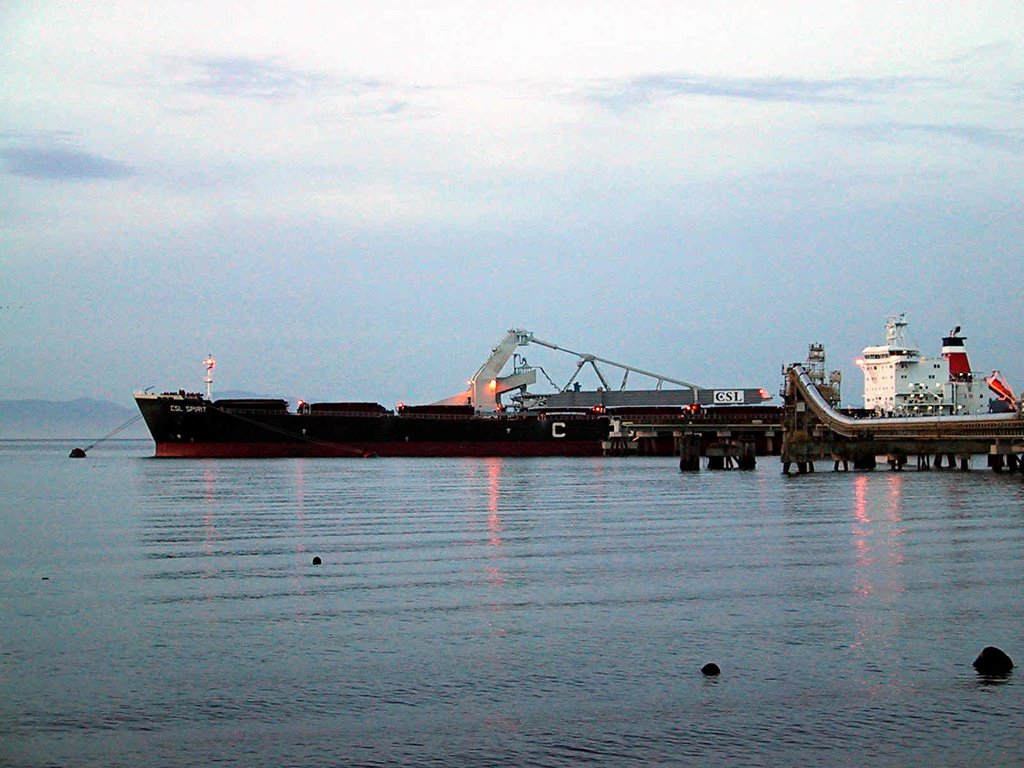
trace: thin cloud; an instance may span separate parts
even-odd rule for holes
[[[852,103],[930,82],[920,78],[849,78],[827,79],[775,78],[739,78],[711,77],[682,74],[652,74],[609,83],[603,87],[589,90],[585,96],[591,101],[612,109],[621,110],[677,97],[694,96],[763,102],[812,103]]]
[[[431,118],[437,115],[438,111],[437,107],[429,107],[417,102],[405,99],[377,98],[369,98],[356,101],[347,106],[343,106],[321,112],[317,119],[323,123],[333,123],[355,119],[373,118],[388,121],[408,121]]]
[[[191,71],[184,85],[189,90],[215,96],[267,100],[282,100],[311,95],[326,89],[344,89],[354,93],[375,89],[382,85],[377,81],[368,79],[341,79],[327,74],[292,68],[269,59],[236,57],[232,58],[198,58],[182,60]]]
[[[67,180],[118,179],[134,175],[134,170],[128,165],[77,149],[51,146],[37,146],[33,147],[12,147],[0,149],[0,156],[4,161],[9,174],[36,179]]]
[[[882,123],[859,126],[850,130],[867,139],[890,141],[902,140],[912,135],[916,136],[921,134],[954,139],[988,149],[995,149],[1017,154],[1024,154],[1024,135],[970,124]]]
[[[926,133],[955,138],[969,143],[988,148],[993,148],[1020,154],[1024,152],[1024,136],[979,126],[963,124],[930,125],[925,124],[914,124],[906,126],[906,130]]]
[[[416,120],[436,114],[436,107],[430,107],[428,96],[437,90],[431,86],[396,83],[369,78],[339,76],[330,72],[300,69],[283,64],[272,58],[234,57],[163,57],[164,70],[157,76],[140,77],[122,82],[125,87],[155,87],[161,92],[165,109],[168,113],[188,117],[202,114],[216,101],[238,100],[259,101],[272,105],[291,103],[301,99],[312,100],[320,109],[317,118],[325,122],[369,118],[397,121]],[[202,102],[190,97],[202,96]]]
[[[959,64],[972,63],[995,59],[1007,58],[1015,49],[1015,45],[1009,41],[998,41],[991,43],[974,47],[943,61],[947,64]]]

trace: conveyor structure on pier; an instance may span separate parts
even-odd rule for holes
[[[783,438],[781,457],[785,473],[795,464],[799,472],[812,471],[814,460],[832,459],[836,468],[852,463],[855,469],[872,469],[876,464],[876,457],[884,455],[892,468],[901,469],[912,455],[917,458],[917,466],[922,469],[940,465],[943,456],[951,467],[957,462],[963,469],[970,456],[984,454],[989,456],[989,466],[996,468],[1024,469],[1024,419],[1020,410],[1011,412],[960,416],[908,416],[863,418],[840,411],[822,395],[806,369],[799,364],[787,368],[784,395]]]

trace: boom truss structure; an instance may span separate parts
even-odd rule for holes
[[[684,388],[680,395],[688,402],[697,403],[699,386],[689,382],[589,353],[575,351],[549,341],[538,338],[531,332],[520,328],[509,329],[499,343],[493,348],[491,354],[468,381],[466,390],[436,403],[436,405],[472,405],[478,413],[497,412],[502,410],[501,395],[517,391],[517,399],[522,403],[544,398],[528,392],[528,387],[536,382],[538,368],[528,364],[525,358],[517,354],[517,349],[533,344],[577,357],[576,370],[560,391],[569,392],[586,365],[592,368],[605,391],[614,391],[599,364],[623,371],[623,376],[618,391],[625,391],[630,373],[655,380],[655,391],[661,391],[666,383]],[[501,372],[512,357],[515,357],[512,373],[502,376]]]

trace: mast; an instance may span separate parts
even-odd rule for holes
[[[203,380],[206,385],[206,396],[207,400],[212,400],[213,371],[216,364],[216,360],[210,354],[204,362],[206,369],[206,374]]]

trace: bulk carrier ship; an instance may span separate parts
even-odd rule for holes
[[[861,356],[855,362],[864,375],[864,408],[872,415],[880,417],[968,416],[1017,410],[1019,404],[1015,394],[998,369],[987,376],[973,371],[967,354],[966,339],[957,325],[943,340],[939,358],[922,356],[917,346],[909,341],[906,330],[908,324],[905,313],[887,318],[884,344],[865,347]]]
[[[613,417],[620,413],[660,413],[682,418],[703,408],[757,406],[772,396],[763,388],[710,389],[586,353],[579,353],[540,339],[524,329],[510,329],[460,393],[432,404],[413,406],[398,404],[393,411],[375,402],[298,402],[293,410],[285,399],[212,399],[214,358],[206,359],[206,392],[135,393],[135,400],[156,444],[156,457],[177,458],[366,457],[561,456],[601,456],[609,440]],[[516,352],[529,343],[577,356],[576,372],[566,385],[551,394],[534,394],[527,389],[536,383],[538,369]],[[584,367],[590,365],[603,385],[597,390],[583,390],[576,379]],[[598,363],[624,371],[621,388],[613,390],[609,385]],[[630,373],[656,380],[655,389],[625,389]],[[514,362],[510,374],[501,375],[510,359]]]

